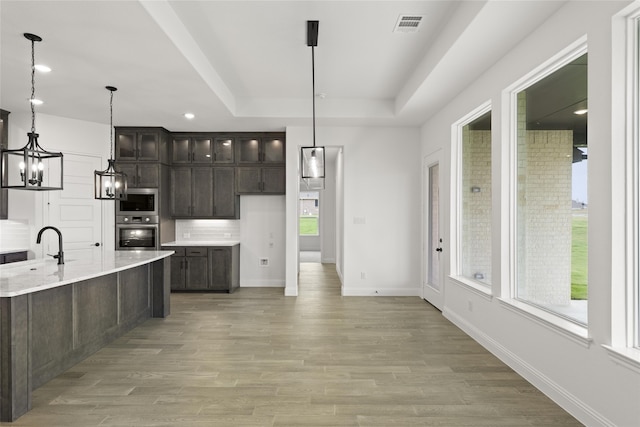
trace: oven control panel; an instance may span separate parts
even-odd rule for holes
[[[143,215],[139,216],[133,215],[117,215],[116,218],[116,223],[121,224],[158,224],[158,216],[153,216]]]

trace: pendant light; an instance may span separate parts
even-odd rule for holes
[[[113,158],[113,94],[118,89],[112,86],[105,86],[110,92],[110,156],[107,169],[103,171],[95,171],[94,174],[95,199],[104,200],[127,200],[127,178],[125,173],[115,171],[115,161]]]
[[[325,158],[324,147],[316,147],[316,140],[315,111],[315,62],[314,47],[317,46],[318,36],[319,21],[307,21],[307,45],[311,47],[312,55],[312,110],[313,124],[312,128],[313,132],[313,147],[301,147],[301,179],[318,180],[324,180],[325,174]],[[321,186],[324,187],[323,181]]]
[[[6,149],[1,151],[0,174],[2,188],[39,191],[63,189],[63,154],[59,152],[50,152],[43,149],[38,142],[39,135],[35,129],[35,111],[34,106],[37,101],[35,97],[35,59],[34,48],[35,42],[39,42],[43,39],[35,34],[24,33],[24,37],[31,41],[31,95],[30,99],[32,124],[31,130],[28,134],[28,142],[23,148],[10,150]]]

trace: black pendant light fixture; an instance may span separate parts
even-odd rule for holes
[[[312,90],[313,110],[312,114],[313,120],[313,146],[309,147],[301,147],[301,179],[322,180],[322,187],[324,187],[325,169],[325,158],[324,147],[316,146],[315,106],[315,59],[314,48],[317,46],[318,36],[319,21],[307,21],[307,45],[311,47],[312,55]]]
[[[6,149],[1,151],[0,174],[2,188],[39,191],[63,189],[63,154],[59,152],[50,152],[43,149],[38,142],[39,135],[35,129],[35,111],[34,106],[37,101],[35,97],[35,59],[34,48],[35,42],[39,42],[43,39],[35,34],[24,33],[24,37],[31,41],[31,95],[30,99],[32,124],[31,130],[28,134],[28,142],[23,148],[10,150]]]
[[[105,86],[110,92],[110,156],[107,169],[103,171],[95,171],[94,174],[95,199],[104,200],[127,200],[127,178],[125,173],[115,171],[115,161],[113,158],[113,94],[118,89],[112,86]]]

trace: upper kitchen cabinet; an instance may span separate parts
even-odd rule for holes
[[[213,160],[212,145],[212,138],[208,135],[182,135],[174,134],[172,139],[171,150],[171,154],[172,164],[189,164],[193,163],[202,164],[211,164]]]
[[[235,138],[231,136],[218,136],[214,138],[214,153],[213,162],[217,164],[231,164],[235,163],[235,155],[234,150],[235,142]]]
[[[284,134],[264,134],[253,136],[244,136],[237,139],[236,146],[236,158],[238,163],[243,164],[285,164],[285,141]]]
[[[168,163],[168,134],[166,130],[162,128],[140,128],[118,127],[116,130],[116,146],[115,157],[117,162],[126,161],[142,162],[146,161],[153,162]]]
[[[0,149],[4,149],[8,148],[8,117],[10,113],[7,111],[0,109]],[[0,189],[0,219],[8,219],[8,189]],[[1,172],[6,174],[6,171]]]
[[[236,170],[236,192],[239,194],[285,194],[286,189],[285,178],[285,167],[238,167]]]

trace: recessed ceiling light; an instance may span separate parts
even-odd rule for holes
[[[574,114],[579,115],[583,115],[587,113],[588,111],[588,109],[582,109],[574,111]]]
[[[36,70],[45,73],[47,73],[51,71],[51,68],[45,65],[41,64],[36,64],[34,67]]]
[[[195,115],[192,113],[184,113],[184,116],[185,118],[190,120],[195,118]]]
[[[36,105],[40,105],[43,104],[43,101],[39,99],[33,98],[29,100],[32,104]]]

